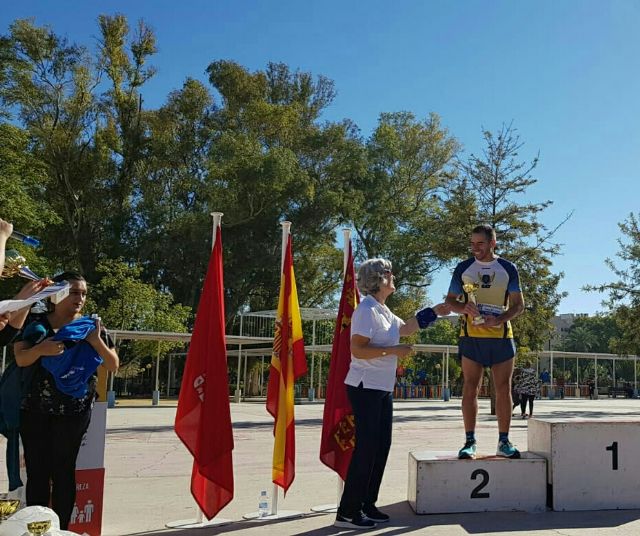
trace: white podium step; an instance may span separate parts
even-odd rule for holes
[[[524,511],[533,512],[546,510],[546,462],[544,458],[527,452],[522,453],[522,459],[514,460],[494,456],[479,457],[475,460],[458,460],[456,452],[413,451],[409,453],[408,500],[416,514],[429,514],[492,511]]]
[[[613,420],[531,419],[528,424],[528,450],[547,458],[550,507],[557,511],[620,509],[640,509],[640,420],[617,421]]]

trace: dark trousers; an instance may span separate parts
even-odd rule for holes
[[[512,392],[512,400],[513,406],[512,404],[512,409],[515,409],[520,403],[520,394],[515,392]]]
[[[378,498],[378,494],[391,444],[392,433],[393,400],[391,392],[372,389],[366,389],[361,386],[357,387],[347,386],[347,393],[353,410],[355,421],[355,446],[349,467],[339,508],[340,514],[349,516],[362,509],[363,505],[374,505]]]
[[[520,398],[521,413],[525,415],[526,409],[526,405],[528,401],[529,407],[529,415],[533,414],[533,402],[534,404],[535,395],[528,395],[522,394],[521,393]]]
[[[23,444],[27,474],[26,495],[27,505],[51,506],[60,519],[60,529],[67,530],[76,495],[76,483],[75,474],[76,460],[83,436],[90,422],[91,410],[77,415],[49,415],[26,411],[22,411],[20,433]]]

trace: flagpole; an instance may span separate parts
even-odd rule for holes
[[[351,240],[351,229],[347,228],[343,228],[343,280],[346,275],[346,272],[348,260],[349,245]]]
[[[346,278],[346,273],[349,254],[349,248],[351,244],[351,229],[347,228],[343,228],[343,243],[344,241],[343,250],[343,279]],[[337,481],[337,499],[335,508],[335,512],[337,512],[341,499],[344,487],[344,482],[338,474]],[[328,511],[333,513],[333,509]]]
[[[213,251],[217,234],[217,228],[221,226],[221,219],[224,213],[220,212],[212,212],[209,214],[213,217],[212,234],[212,243],[211,248]]]
[[[279,486],[273,482],[273,489],[271,497],[271,503],[268,515],[261,517],[259,512],[255,512],[243,515],[243,518],[250,521],[268,521],[299,517],[305,515],[301,512],[297,511],[278,511],[278,504]],[[284,264],[290,232],[291,225],[291,221],[282,221],[281,265],[280,272],[281,278],[284,270]]]
[[[167,528],[199,529],[210,528],[208,527],[228,525],[233,522],[231,519],[213,518],[210,520],[206,520],[202,511],[199,506],[196,506],[197,510],[196,519],[182,520],[166,523]],[[217,234],[217,230],[221,224],[222,212],[211,212],[210,214],[213,219],[211,251],[214,248]]]
[[[114,408],[116,404],[116,398],[114,388],[114,380],[116,372],[112,372],[114,373],[110,373],[110,386],[107,392],[107,408]],[[112,337],[112,342],[113,342],[116,353],[118,353],[117,338],[115,334]],[[4,353],[3,355],[3,372],[4,370]],[[6,346],[3,350],[3,352],[6,351]]]
[[[284,264],[288,240],[290,234],[291,222],[286,220],[281,222],[282,230],[281,259],[281,266],[280,273],[283,274]],[[273,516],[278,516],[278,494],[279,490],[277,484],[274,483],[273,486],[272,501],[270,515]]]
[[[281,222],[282,228],[282,235],[281,258],[281,266],[280,273],[282,274],[286,252],[287,245],[288,239],[290,232],[291,224],[290,220]]]
[[[310,511],[321,513],[336,513],[342,496],[344,486],[344,482],[341,477],[337,474],[337,499],[335,504],[324,504],[312,507]],[[351,241],[351,229],[347,228],[342,228],[343,236],[343,282],[346,275],[349,253],[349,248]],[[326,402],[326,393],[325,395],[325,404]]]

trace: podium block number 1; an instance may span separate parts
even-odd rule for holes
[[[611,445],[606,447],[606,451],[611,451],[612,455],[612,470],[618,470],[618,442],[614,441]]]
[[[472,499],[482,499],[490,497],[490,493],[486,492],[480,492],[489,484],[489,474],[486,470],[482,469],[477,469],[472,472],[471,476],[471,480],[476,480],[479,476],[482,480],[472,491],[470,497]]]

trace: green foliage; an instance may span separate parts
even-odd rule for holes
[[[33,156],[38,159],[47,177],[47,200],[58,215],[57,223],[49,226],[44,242],[44,252],[60,264],[78,264],[90,281],[94,281],[96,263],[106,253],[115,257],[122,254],[122,244],[131,214],[129,203],[133,189],[135,166],[143,156],[145,126],[142,121],[141,101],[138,89],[153,72],[144,66],[146,59],[154,50],[152,33],[141,23],[130,43],[125,42],[130,30],[123,16],[101,16],[100,21],[101,35],[98,52],[93,56],[83,47],[69,43],[47,27],[37,27],[31,20],[17,20],[10,27],[10,33],[4,40],[0,82],[0,99],[6,108],[17,115],[27,131]],[[104,74],[111,85],[101,83]]]
[[[56,222],[57,216],[48,205],[46,195],[47,176],[43,164],[30,152],[28,132],[8,123],[0,123],[0,183],[0,205],[2,209],[2,217],[14,223],[14,227],[26,233],[39,233],[49,224]]]
[[[187,324],[191,318],[191,310],[183,305],[175,304],[170,293],[159,291],[151,285],[142,281],[140,268],[130,266],[120,261],[102,261],[96,269],[101,276],[99,282],[91,291],[92,298],[105,326],[119,330],[187,333]],[[162,342],[140,340],[128,345],[126,353],[121,355],[122,363],[139,362],[140,357],[156,356],[158,351],[162,357],[172,350],[184,346],[181,342],[162,341]]]
[[[453,345],[457,345],[458,341],[458,337],[460,330],[459,325],[443,319],[437,321],[430,327],[419,332],[419,343],[426,344]]]
[[[452,256],[437,246],[438,238],[433,231],[434,226],[447,216],[441,196],[445,193],[452,179],[450,165],[459,148],[458,144],[441,125],[439,117],[433,113],[426,121],[418,121],[411,112],[383,113],[376,129],[366,144],[366,169],[350,186],[348,196],[358,201],[344,207],[344,217],[352,222],[355,229],[359,258],[383,257],[392,260],[399,287],[426,287],[430,282],[430,275]]]
[[[604,353],[616,353],[622,334],[616,322],[616,318],[610,315],[598,315],[591,317],[581,317],[577,318],[569,329],[562,341],[562,349],[566,351],[577,352]]]
[[[48,202],[46,193],[47,177],[42,164],[31,152],[27,132],[9,123],[0,123],[0,206],[2,210],[0,217],[13,223],[15,229],[25,233],[40,237],[46,227],[61,221],[51,208]],[[52,275],[56,267],[45,258],[38,255],[33,249],[22,245],[15,241],[9,241],[6,248],[18,250],[21,255],[25,257],[30,268],[39,275]],[[0,295],[7,296],[14,295],[25,281],[15,278],[0,281]]]
[[[294,252],[300,301],[303,306],[328,305],[338,286],[341,268],[341,254],[335,247],[334,227],[337,221],[337,208],[344,179],[340,173],[353,145],[349,125],[316,123],[320,113],[330,102],[334,93],[332,82],[320,76],[315,81],[309,73],[292,72],[283,64],[269,64],[266,70],[253,73],[232,62],[219,61],[211,64],[208,69],[211,84],[222,97],[223,106],[212,113],[212,120],[216,131],[208,162],[207,193],[210,208],[225,209],[223,224],[228,311],[271,309],[276,307],[279,284],[281,220],[293,221]]]
[[[606,259],[606,263],[613,273],[616,280],[612,282],[600,285],[586,286],[583,290],[605,293],[609,296],[606,303],[610,309],[612,318],[614,319],[616,332],[612,335],[610,345],[611,351],[621,354],[629,354],[638,355],[640,351],[640,328],[638,322],[640,311],[640,226],[637,215],[631,213],[626,220],[618,225],[623,236],[618,240],[619,248],[617,255],[619,259],[617,263],[611,259]]]

